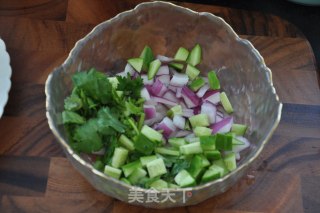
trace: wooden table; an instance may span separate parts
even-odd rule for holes
[[[0,121],[0,212],[106,212],[110,211],[123,212],[153,212],[154,210],[129,205],[97,192],[73,168],[66,159],[61,149],[49,129],[45,115],[45,104],[44,83],[49,73],[57,66],[63,62],[76,41],[86,35],[96,24],[108,19],[125,10],[133,8],[141,0],[123,0],[119,1],[103,0],[30,0],[23,1],[14,0],[0,0],[0,35],[7,45],[13,71],[12,80],[12,87],[4,115]],[[281,123],[256,164],[249,173],[255,178],[245,177],[227,192],[195,206],[162,211],[187,212],[211,212],[215,211],[232,212],[319,212],[320,204],[320,94],[313,53],[308,42],[294,26],[278,17],[257,12],[251,12],[220,7],[186,3],[178,4],[199,11],[208,11],[222,17],[243,37],[249,39],[261,53],[267,64],[272,69],[274,83],[281,100],[284,104]]]

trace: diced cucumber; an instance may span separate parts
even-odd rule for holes
[[[225,111],[230,114],[231,113],[233,112],[233,108],[225,92],[221,92],[220,95],[220,97],[221,103]]]
[[[186,48],[180,47],[176,53],[174,57],[175,60],[184,61],[186,61],[188,57],[189,53],[189,52]]]
[[[208,74],[208,79],[210,88],[214,90],[216,90],[220,89],[220,82],[215,72],[216,71],[210,71]]]
[[[207,115],[205,114],[197,114],[199,115],[195,115],[189,118],[189,120],[191,124],[192,127],[194,128],[198,126],[200,126],[205,127],[210,125],[210,123]]]
[[[229,153],[223,157],[224,162],[228,170],[231,171],[235,170],[237,168],[236,161],[236,156],[234,152],[230,152],[232,153]]]
[[[157,147],[156,149],[155,147],[155,152],[161,154],[165,155],[178,156],[180,155],[180,152],[177,150],[175,150],[167,148],[161,147]]]
[[[187,170],[192,177],[196,179],[197,179],[201,172],[203,168],[202,159],[203,158],[198,155],[194,155],[194,156],[191,161],[190,166]]]
[[[157,156],[156,155],[152,155],[150,156],[146,156],[140,157],[140,161],[142,166],[144,167],[150,162],[157,159]]]
[[[221,155],[220,151],[216,150],[210,150],[208,151],[204,151],[204,155],[210,160],[217,160],[221,159]]]
[[[168,142],[174,147],[179,148],[181,146],[186,144],[186,142],[184,138],[169,138]]]
[[[198,44],[196,44],[191,51],[187,60],[187,62],[193,66],[194,66],[198,65],[201,61],[202,53],[201,46]]]
[[[231,151],[232,149],[232,145],[233,137],[230,135],[226,135],[218,133],[216,136],[216,149],[226,151]]]
[[[140,58],[144,59],[143,60],[143,64],[142,69],[145,71],[147,71],[149,67],[150,61],[151,63],[154,59],[154,56],[152,50],[149,46],[146,45],[140,55]]]
[[[193,143],[180,146],[180,151],[181,153],[186,155],[193,154],[198,154],[203,152],[202,148],[201,147],[200,142],[195,142]]]
[[[171,118],[175,116],[173,115],[181,115],[183,114],[181,105],[177,105],[173,107],[169,110],[168,109],[167,116]]]
[[[156,143],[152,141],[147,137],[143,134],[140,133],[136,138],[134,142],[135,150],[146,155],[150,155],[153,151],[157,144]]]
[[[143,169],[142,168],[138,168],[134,170],[128,178],[128,179],[132,184],[136,184],[143,178],[147,176],[147,172]]]
[[[155,181],[150,184],[150,188],[158,189],[159,190],[168,188],[168,183],[165,181],[161,179],[159,179]]]
[[[195,185],[195,183],[196,183],[194,178],[185,170],[181,170],[175,177],[174,179],[177,184],[181,187],[187,187]]]
[[[220,174],[221,173],[217,170],[212,169],[208,169],[204,174],[202,177],[201,182],[204,183],[210,182],[210,181],[218,179],[221,177]]]
[[[127,177],[132,174],[132,172],[138,168],[142,168],[142,166],[139,160],[137,160],[132,162],[131,162],[121,167],[125,177]]]
[[[220,173],[220,177],[222,177],[226,175],[226,174],[230,172],[227,170],[225,166],[221,166],[214,164],[210,166],[209,169],[212,170],[218,171]]]
[[[128,59],[127,62],[138,72],[140,72],[142,69],[143,63],[143,59],[141,58],[130,58],[132,59]]]
[[[149,139],[154,142],[158,142],[162,140],[162,134],[158,132],[152,128],[146,125],[144,125],[141,130],[141,133],[146,137]]]
[[[167,172],[164,162],[162,158],[159,158],[150,162],[146,165],[148,172],[150,178],[151,178],[162,175],[167,173]]]
[[[194,133],[197,137],[204,136],[210,136],[212,132],[212,129],[205,127],[198,126],[193,129]]]
[[[210,166],[210,162],[209,161],[206,157],[206,156],[202,154],[198,155],[201,157],[202,161],[202,167],[205,167]]]
[[[199,70],[195,67],[189,64],[188,64],[186,68],[186,74],[188,75],[189,79],[193,80],[200,74],[200,70]]]
[[[130,151],[133,151],[134,149],[134,143],[128,138],[124,135],[121,135],[119,138],[119,143]]]
[[[212,135],[208,136],[201,136],[200,139],[201,146],[203,150],[207,151],[211,150],[215,150],[216,148],[216,135]]]
[[[172,183],[168,183],[168,187],[171,188],[177,188],[175,189],[180,188],[178,185]]]
[[[128,150],[121,147],[116,147],[118,148],[115,148],[111,163],[111,166],[115,168],[118,168],[122,166],[125,162],[128,156]]]
[[[119,81],[118,81],[117,77],[108,77],[108,79],[114,89],[116,89],[118,85]]]
[[[197,78],[193,80],[189,86],[189,87],[192,91],[196,91],[200,89],[204,84],[205,86],[205,81],[204,79],[200,77],[201,78]]]
[[[229,173],[229,172],[228,168],[227,168],[225,163],[223,159],[221,159],[213,161],[212,166],[209,167],[209,169],[215,165],[220,167],[223,168],[223,174],[220,176],[222,177]]]
[[[231,131],[232,132],[239,136],[243,136],[245,133],[247,129],[247,126],[242,124],[232,124]]]
[[[158,59],[154,60],[149,64],[148,74],[148,78],[149,80],[153,79],[156,74],[158,71],[161,65],[161,61]]]
[[[120,169],[114,168],[110,166],[106,165],[104,169],[104,172],[105,174],[117,179],[119,179],[121,175],[122,171]]]
[[[170,63],[169,66],[179,71],[181,71],[183,69],[184,65],[181,63]]]
[[[125,183],[129,185],[131,185],[131,182],[126,178],[121,178],[120,180]]]

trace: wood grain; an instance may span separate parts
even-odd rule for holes
[[[13,71],[10,97],[3,116],[0,121],[0,212],[128,212],[212,212],[317,212],[320,208],[320,170],[319,166],[320,156],[320,96],[313,53],[308,42],[294,26],[278,17],[258,12],[251,12],[221,7],[186,3],[177,3],[195,10],[211,12],[222,17],[244,38],[250,40],[259,51],[273,72],[273,80],[281,101],[285,102],[280,124],[272,138],[246,176],[224,194],[214,197],[195,206],[165,210],[154,210],[130,205],[107,196],[94,189],[69,163],[62,150],[49,129],[45,115],[45,104],[44,83],[49,73],[65,60],[76,41],[83,37],[97,24],[137,5],[141,0],[124,0],[120,1],[102,0],[39,0],[13,1],[0,0],[0,36],[6,43],[11,59]]]

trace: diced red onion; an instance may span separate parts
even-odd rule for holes
[[[194,115],[200,114],[201,110],[201,108],[202,107],[198,106],[194,108],[193,107]]]
[[[201,107],[201,114],[206,114],[208,117],[211,124],[215,123],[216,119],[216,113],[217,111],[216,106],[209,102],[204,102]]]
[[[227,117],[222,120],[212,125],[211,126],[212,132],[213,134],[220,133],[226,133],[230,131],[231,129],[231,127],[233,123],[233,118],[231,117]]]
[[[156,78],[161,81],[164,85],[168,86],[170,82],[170,75],[162,75]]]
[[[239,152],[235,153],[236,159],[236,160],[240,160],[241,158],[240,153]]]
[[[190,143],[193,143],[198,142],[201,140],[199,138],[194,136],[195,137],[191,137],[191,134],[189,138],[188,136],[184,138],[186,139],[185,140]]]
[[[166,117],[156,126],[156,130],[163,130],[163,134],[165,138],[169,138],[170,135],[175,131],[176,131],[176,128],[173,122],[170,118]]]
[[[166,99],[159,97],[152,97],[153,100],[159,103],[160,103],[170,106],[174,106],[178,105],[178,103],[170,101]]]
[[[125,72],[127,75],[129,73],[131,77],[135,72],[136,74],[136,72],[132,66],[128,63],[127,63],[125,67],[124,73]]]
[[[150,96],[150,100],[145,101],[144,104],[147,105],[152,105],[156,106],[157,104],[157,102],[152,99],[151,100],[151,96]]]
[[[191,109],[184,109],[183,108],[182,113],[183,116],[188,118],[193,116],[194,115],[194,111]]]
[[[178,101],[179,101],[175,95],[172,91],[167,91],[162,97],[170,101],[178,103]]]
[[[216,105],[220,102],[220,92],[219,92],[215,90],[209,90],[211,91],[207,91],[205,95],[203,96],[203,100],[209,101],[210,102]]]
[[[200,99],[196,96],[194,92],[189,89],[188,87],[184,86],[182,89],[182,96],[188,108],[193,108],[200,105]]]
[[[216,117],[215,123],[216,121],[216,123],[222,121],[223,119],[223,117],[222,117],[217,114]]]
[[[209,86],[210,85],[206,84],[200,88],[196,94],[199,98],[203,97],[205,93],[206,93],[209,88]]]
[[[156,107],[156,111],[163,114],[164,116],[163,116],[164,118],[166,114],[168,110],[166,106],[165,108],[165,105],[161,104],[156,102],[155,107]]]
[[[145,120],[147,120],[152,119],[156,117],[156,109],[154,105],[145,105],[143,106],[145,115]]]
[[[159,96],[161,97],[167,90],[166,86],[158,79],[156,79],[155,83],[152,85],[151,90],[151,94],[155,96]]]
[[[167,65],[163,65],[162,67],[161,65],[156,75],[169,75],[169,67]]]
[[[170,62],[174,60],[175,59],[171,58],[161,55],[157,55],[156,58],[160,60],[161,62],[165,62],[166,63]]]
[[[173,137],[184,137],[193,133],[191,131],[183,130],[179,130],[181,131],[177,131],[170,136]]]
[[[145,87],[141,90],[141,94],[140,92],[142,98],[146,101],[150,100],[150,95],[147,89]]]
[[[174,125],[180,129],[184,129],[185,128],[185,124],[186,120],[185,118],[179,115],[175,115],[173,118],[173,121]]]
[[[149,80],[147,75],[141,75],[142,81],[143,79],[143,84],[146,85],[151,85],[155,82],[154,81],[153,79]]]
[[[177,98],[181,98],[182,96],[181,91],[182,93],[182,88],[180,87],[178,87],[176,91],[176,96]]]
[[[174,92],[176,92],[179,87],[174,86],[170,85],[168,85],[168,89]]]
[[[178,73],[176,75],[175,73],[171,79],[170,84],[170,85],[175,86],[181,87],[187,84],[189,80],[189,78],[186,74],[182,74]]]
[[[156,113],[156,117],[152,119],[146,120],[145,120],[144,124],[148,125],[149,126],[150,126],[161,121],[164,117],[165,115],[161,113],[157,112]]]

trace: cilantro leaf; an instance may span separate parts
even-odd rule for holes
[[[97,131],[97,128],[95,124],[94,120],[89,120],[89,121],[82,125],[77,127],[75,130],[74,135],[74,140],[77,142],[72,145],[78,151],[82,152],[89,153],[100,150],[103,146],[101,137],[100,136]]]
[[[127,77],[117,76],[118,84],[117,90],[125,92],[123,93],[128,96],[137,99],[135,98],[140,98],[140,93],[143,86],[143,81],[141,77],[136,77],[138,78],[132,79],[129,74]]]
[[[64,107],[66,110],[73,111],[80,110],[78,109],[82,108],[83,104],[81,99],[77,94],[73,93],[73,94],[65,99],[64,103]]]
[[[63,111],[62,114],[62,119],[64,124],[68,123],[83,124],[85,123],[85,118],[81,116],[77,113],[70,111]]]
[[[92,69],[88,72],[77,72],[77,73],[73,75],[72,79],[75,86],[82,90],[86,95],[92,99],[102,103],[104,104],[109,103],[113,104],[112,103],[112,85],[109,81],[106,75],[94,69]]]
[[[101,108],[98,112],[98,118],[101,123],[106,126],[111,127],[115,130],[121,133],[124,133],[125,131],[126,126],[121,123],[113,113],[112,115],[112,113],[108,107],[103,107],[105,108]]]

